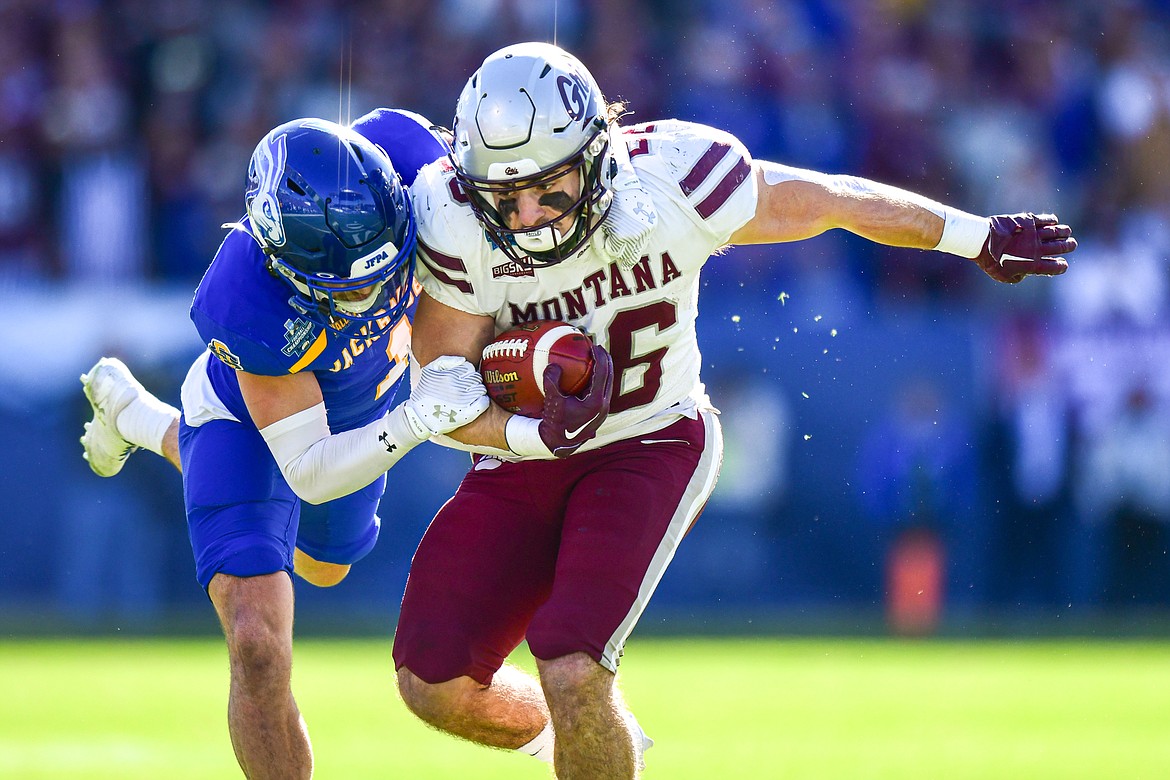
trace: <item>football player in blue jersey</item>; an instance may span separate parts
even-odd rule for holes
[[[219,616],[230,655],[229,729],[237,760],[249,778],[306,778],[312,775],[311,743],[290,688],[294,572],[317,586],[336,585],[375,544],[380,527],[376,509],[386,485],[386,471],[415,445],[473,421],[489,406],[477,369],[462,357],[443,356],[423,367],[409,399],[391,407],[408,362],[411,326],[406,316],[417,292],[414,274],[416,227],[406,189],[420,167],[448,153],[446,144],[420,116],[382,108],[346,127],[320,119],[301,119],[277,126],[257,145],[248,168],[244,218],[230,229],[195,293],[190,316],[207,347],[191,368],[181,390],[182,413],[149,394],[118,359],[103,358],[81,379],[94,413],[82,439],[84,455],[99,476],[115,476],[133,451],[143,447],[164,456],[183,473],[186,512],[197,573]]]

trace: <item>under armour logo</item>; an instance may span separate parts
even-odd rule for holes
[[[433,418],[440,419],[446,418],[447,422],[451,424],[456,424],[456,411],[452,409],[447,409],[441,404],[434,404]]]
[[[653,225],[656,219],[656,212],[647,208],[643,202],[638,202],[633,210],[635,214],[643,218],[648,224]]]
[[[383,432],[378,436],[378,440],[384,445],[388,453],[392,453],[397,449],[397,445],[389,441],[389,437],[388,432]]]

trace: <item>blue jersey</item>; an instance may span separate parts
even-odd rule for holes
[[[341,332],[317,326],[289,304],[291,289],[267,269],[264,255],[243,221],[226,236],[195,293],[190,317],[214,358],[206,363],[210,383],[227,410],[241,421],[251,419],[240,392],[236,370],[272,377],[312,370],[320,385],[332,432],[358,428],[387,412],[407,366],[411,326],[405,317],[388,333],[375,338],[368,337],[368,326],[354,323]],[[448,153],[448,148],[425,119],[409,112],[379,108],[356,121],[351,127],[385,150],[407,187],[421,167]]]

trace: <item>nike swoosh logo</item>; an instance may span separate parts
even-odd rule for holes
[[[571,441],[581,434],[584,430],[596,420],[599,415],[597,413],[586,422],[586,423],[573,431],[565,430],[565,435],[567,439]]]
[[[676,443],[689,444],[689,441],[680,439],[643,439],[639,442],[643,444],[666,443]]]
[[[492,456],[484,456],[483,458],[476,462],[472,469],[476,471],[491,470],[497,469],[503,465],[502,461]]]

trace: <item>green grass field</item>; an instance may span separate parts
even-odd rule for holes
[[[1170,777],[1170,644],[1132,641],[1104,642],[1067,641],[991,642],[808,639],[682,640],[650,639],[630,642],[622,669],[622,690],[657,744],[648,755],[647,779],[710,780],[725,778],[910,778],[1055,780]],[[24,780],[165,778],[173,780],[239,777],[225,729],[227,658],[219,640],[8,641],[0,645],[0,777]],[[550,775],[533,759],[460,743],[429,730],[407,713],[393,690],[388,641],[309,640],[298,642],[294,686],[314,739],[318,779],[327,780],[378,778],[539,779]]]

